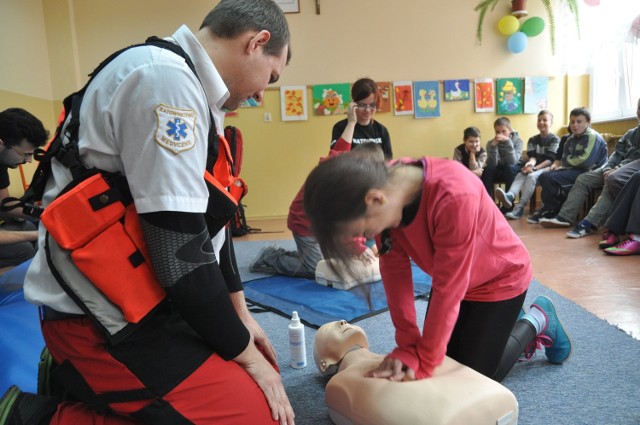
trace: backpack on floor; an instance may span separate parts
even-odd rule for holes
[[[237,237],[246,235],[250,233],[255,233],[260,231],[260,229],[254,229],[247,225],[244,208],[246,205],[241,204],[241,200],[247,192],[247,187],[243,180],[239,176],[241,171],[243,155],[243,139],[242,132],[237,127],[231,126],[226,126],[224,130],[224,134],[229,146],[233,160],[232,173],[237,179],[234,184],[239,186],[238,182],[243,185],[242,190],[243,192],[238,201],[238,208],[235,214],[231,219],[229,225],[232,236]],[[232,186],[231,190],[235,190]]]

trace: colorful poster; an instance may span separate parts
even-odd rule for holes
[[[314,115],[318,115],[322,116],[327,115],[341,115],[345,113],[350,100],[350,85],[347,83],[339,83],[335,84],[313,85],[313,105]]]
[[[522,84],[522,79],[518,78],[504,78],[496,80],[497,100],[497,115],[506,115],[523,114],[523,109]]]
[[[477,113],[486,112],[494,112],[495,108],[494,99],[494,83],[493,79],[487,78],[482,79],[475,79],[475,110]]]
[[[417,81],[413,83],[414,92],[414,100],[415,118],[432,118],[440,116],[440,89],[438,81]]]
[[[307,106],[307,86],[282,86],[280,89],[281,117],[282,121],[302,121],[308,119]]]
[[[376,82],[379,90],[379,105],[377,111],[378,113],[383,112],[391,112],[391,105],[392,97],[391,90],[392,86],[391,82]]]
[[[443,84],[444,86],[444,100],[447,101],[470,100],[470,84],[469,80],[445,80]]]
[[[524,114],[536,114],[542,110],[547,109],[548,95],[548,77],[525,77],[524,102]]]
[[[394,96],[394,111],[395,115],[413,115],[413,100],[412,81],[399,81],[397,82],[393,82]]]

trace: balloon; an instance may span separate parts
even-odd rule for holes
[[[508,39],[507,45],[510,52],[515,53],[520,53],[525,50],[528,44],[528,39],[526,35],[522,32],[518,31],[511,35]]]
[[[584,0],[585,3],[590,6],[598,6],[600,4],[600,0]]]
[[[544,30],[545,24],[544,20],[539,17],[531,17],[524,22],[519,30],[529,37],[534,37],[540,34]]]
[[[508,15],[501,18],[498,23],[498,29],[501,34],[506,35],[510,35],[518,31],[519,26],[519,22],[516,16]]]

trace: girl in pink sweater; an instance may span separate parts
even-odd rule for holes
[[[305,208],[325,258],[345,260],[350,256],[340,241],[353,236],[375,237],[380,255],[380,267],[396,338],[397,347],[370,376],[398,380],[429,378],[446,355],[498,381],[502,380],[525,349],[530,354],[543,345],[548,359],[554,363],[563,363],[571,352],[571,343],[556,314],[553,304],[545,297],[538,297],[527,314],[519,318],[532,273],[529,254],[475,176],[455,161],[434,158],[406,159],[387,164],[379,159],[356,157],[348,153],[324,162],[314,169],[305,182]],[[414,302],[411,260],[432,277],[432,290],[422,334],[418,326]]]

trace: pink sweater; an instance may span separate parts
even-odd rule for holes
[[[460,301],[501,301],[520,295],[527,289],[532,276],[529,253],[488,195],[480,180],[457,162],[444,159],[424,158],[420,160],[426,169],[421,201],[416,216],[408,226],[391,230],[392,250],[380,258],[380,267],[391,315],[396,332],[397,347],[391,354],[416,372],[416,378],[430,377],[435,367],[441,364],[446,353],[446,348],[458,316]],[[432,277],[432,298],[421,336],[417,323],[410,263],[410,259]]]

